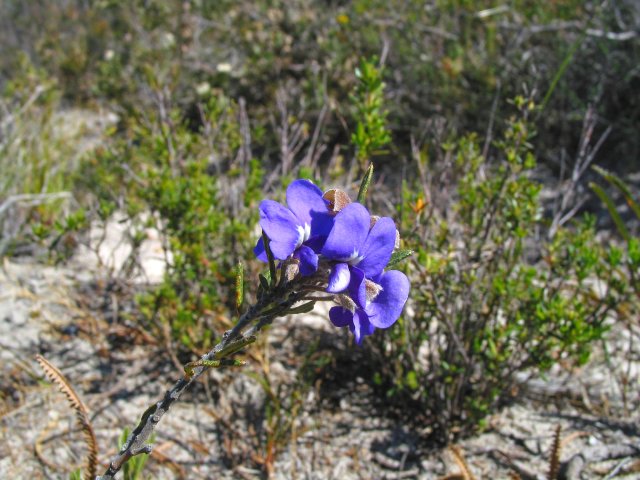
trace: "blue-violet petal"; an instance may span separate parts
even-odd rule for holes
[[[332,267],[331,271],[329,275],[328,283],[327,292],[332,293],[338,293],[344,291],[349,285],[350,279],[351,277],[348,265],[344,263],[338,263]]]
[[[322,249],[322,254],[326,257],[330,259],[342,261],[353,261],[362,247],[369,231],[370,221],[370,216],[366,208],[358,203],[351,203],[345,207],[336,215],[333,227]]]
[[[260,225],[270,239],[270,248],[275,258],[281,260],[288,258],[294,251],[297,246],[300,236],[298,221],[291,211],[282,205],[272,200],[263,200],[260,204],[259,208],[260,214]]]
[[[295,256],[300,260],[299,268],[300,272],[303,276],[307,276],[311,275],[317,271],[318,263],[318,255],[310,248],[304,245],[302,245],[296,252]]]
[[[383,288],[375,300],[366,307],[366,311],[369,317],[369,321],[377,328],[388,328],[398,319],[408,298],[410,288],[410,284],[407,278],[402,272],[395,270],[391,270],[382,274],[379,280],[379,285]]]
[[[383,217],[377,221],[369,233],[363,245],[361,255],[364,257],[362,261],[358,263],[358,268],[362,269],[369,278],[374,276],[383,271],[390,259],[395,246],[396,232],[396,228],[392,219],[388,217]]]

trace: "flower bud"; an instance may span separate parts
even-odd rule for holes
[[[323,194],[324,199],[330,203],[328,207],[330,212],[335,215],[344,207],[352,202],[350,198],[346,192],[342,190],[338,189],[330,189]]]
[[[298,275],[299,271],[299,259],[290,259],[286,264],[284,274],[285,272],[285,277],[287,281],[291,281]]]
[[[354,301],[347,295],[341,294],[337,294],[334,299],[337,304],[346,309],[354,313],[356,309],[356,305]]]

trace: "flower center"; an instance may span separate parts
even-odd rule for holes
[[[356,305],[354,301],[347,295],[341,294],[334,296],[334,301],[339,305],[344,308],[348,310],[352,313],[354,313],[356,309]]]
[[[353,266],[354,266],[361,262],[364,258],[365,257],[361,255],[360,256],[358,251],[355,248],[353,252],[349,257],[342,259],[341,260],[341,261]]]
[[[383,289],[381,285],[377,284],[367,278],[365,281],[366,295],[366,301],[368,305],[376,299],[379,294]]]
[[[299,235],[296,245],[296,248],[300,247],[303,243],[309,239],[311,231],[311,226],[307,223],[305,223],[304,226],[300,225],[297,226],[297,230]]]

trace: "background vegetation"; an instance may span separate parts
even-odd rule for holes
[[[0,223],[4,229],[0,253],[15,255],[51,250],[53,261],[71,255],[79,244],[90,243],[89,227],[118,219],[126,224],[131,254],[110,280],[128,283],[140,270],[140,249],[152,227],[159,233],[166,269],[162,282],[141,286],[126,320],[138,324],[182,362],[210,347],[235,316],[234,267],[241,260],[247,265],[246,278],[255,278],[262,266],[252,259],[258,203],[264,196],[281,200],[285,186],[296,177],[310,178],[324,187],[340,186],[352,191],[369,161],[377,167],[368,202],[373,212],[397,219],[404,247],[416,252],[402,267],[414,285],[410,302],[398,326],[377,335],[360,350],[369,382],[410,417],[432,426],[430,439],[444,442],[482,427],[483,417],[511,398],[521,378],[556,366],[587,362],[592,342],[603,337],[614,319],[631,319],[638,309],[638,225],[632,208],[640,148],[639,9],[634,1],[505,2],[360,0],[348,1],[50,1],[26,2],[7,0],[0,4],[0,172]],[[267,470],[301,401],[261,378],[261,385],[270,392],[263,466]],[[305,392],[315,377],[336,377],[335,364],[353,351],[330,349],[303,361],[296,390]],[[596,162],[622,177],[617,187],[590,168]],[[599,230],[623,223],[626,235],[597,235]],[[590,193],[587,182],[596,182],[601,200]]]

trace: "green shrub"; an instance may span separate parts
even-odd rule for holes
[[[12,80],[8,81],[0,95],[0,187],[0,255],[14,251],[25,237],[30,235],[29,223],[38,230],[38,236],[47,236],[64,211],[71,209],[73,194],[73,176],[79,167],[80,159],[87,148],[87,133],[95,134],[94,127],[87,126],[96,118],[84,111],[61,111],[60,91],[56,83],[49,78],[45,71],[34,66],[25,55],[20,55]]]
[[[255,241],[253,227],[257,220],[257,200],[260,196],[263,172],[259,161],[245,156],[240,132],[239,113],[235,103],[222,95],[212,95],[203,103],[198,105],[201,125],[195,129],[167,97],[163,99],[157,110],[143,109],[123,119],[124,130],[115,135],[109,147],[101,150],[94,161],[88,163],[83,175],[86,189],[90,189],[100,202],[100,209],[120,205],[133,226],[130,236],[135,255],[146,237],[145,228],[156,228],[159,232],[166,263],[166,273],[162,285],[138,296],[138,304],[146,326],[160,338],[169,330],[171,339],[192,350],[208,349],[216,334],[225,328],[229,310],[235,306],[233,293],[234,267],[237,261],[249,257]],[[106,221],[109,215],[101,215]],[[135,273],[131,270],[124,275]]]
[[[24,51],[58,83],[66,100],[93,105],[114,102],[128,111],[154,103],[145,86],[149,70],[161,74],[167,82],[173,84],[180,108],[187,109],[196,100],[196,86],[221,90],[232,99],[244,98],[254,127],[269,127],[278,90],[284,89],[292,102],[301,107],[300,122],[313,125],[326,104],[332,111],[321,134],[328,147],[347,143],[354,130],[344,132],[345,121],[355,128],[354,115],[348,108],[348,94],[359,81],[353,74],[361,59],[379,55],[386,70],[389,130],[397,140],[394,150],[408,155],[408,139],[446,122],[449,131],[482,131],[491,115],[493,99],[512,98],[526,88],[545,97],[544,115],[539,117],[537,148],[541,160],[555,162],[578,141],[582,114],[590,102],[604,122],[618,125],[605,147],[619,156],[637,157],[638,145],[633,133],[638,110],[632,88],[638,77],[635,67],[639,44],[637,37],[608,38],[607,33],[621,31],[620,18],[633,18],[632,6],[607,3],[602,5],[571,0],[541,3],[519,1],[496,7],[494,3],[446,0],[427,5],[418,1],[363,1],[311,4],[305,1],[242,2],[119,2],[107,1],[73,4],[48,0],[33,4],[11,0],[0,5],[0,42],[7,45],[7,54],[0,59],[0,84],[14,72],[16,52]],[[278,162],[279,139],[267,135],[264,144],[266,156],[274,163]],[[497,125],[505,120],[496,109]]]
[[[520,98],[515,101],[523,116],[512,118],[500,141],[494,143],[495,160],[488,160],[477,137],[469,135],[442,146],[443,155],[450,159],[449,168],[441,172],[430,171],[424,156],[419,160],[423,179],[405,183],[402,228],[403,244],[417,252],[407,269],[412,279],[412,309],[401,320],[401,326],[378,338],[374,358],[385,358],[388,363],[380,365],[375,381],[389,387],[392,397],[418,402],[426,420],[434,422],[434,436],[445,442],[460,432],[467,432],[481,425],[483,418],[511,396],[522,375],[547,371],[556,364],[583,364],[588,360],[591,344],[602,336],[607,328],[606,319],[621,297],[616,258],[595,240],[594,220],[588,218],[569,229],[562,230],[549,242],[544,240],[545,223],[541,215],[540,186],[529,176],[535,164],[529,141],[533,133],[526,117],[534,110],[531,103]],[[445,198],[437,190],[449,187],[453,193]]]

